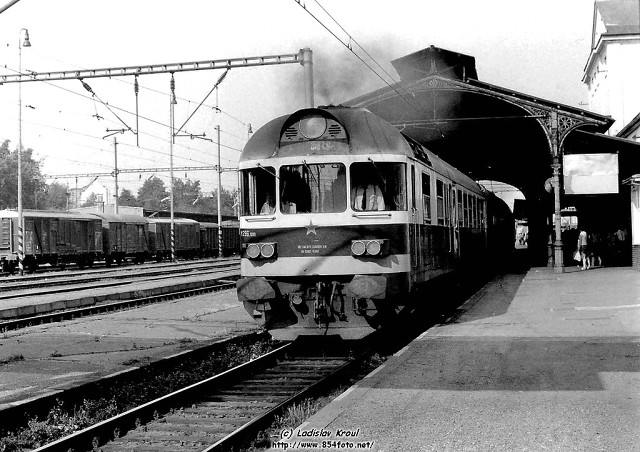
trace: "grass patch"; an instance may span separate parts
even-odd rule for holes
[[[253,344],[243,345],[230,344],[220,351],[202,360],[188,360],[175,368],[161,374],[142,368],[139,379],[134,382],[125,382],[120,385],[111,385],[107,383],[96,392],[102,397],[94,398],[86,398],[81,404],[72,406],[61,401],[42,419],[27,416],[26,426],[12,431],[4,431],[0,425],[0,452],[17,452],[31,450],[145,403],[258,357],[276,348],[280,344],[267,339]]]
[[[9,364],[13,362],[24,361],[25,357],[21,354],[14,354],[2,360],[0,360],[0,365]]]

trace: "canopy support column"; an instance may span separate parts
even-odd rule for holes
[[[551,111],[551,123],[550,138],[553,161],[552,165],[553,177],[552,182],[553,186],[554,202],[554,273],[564,273],[563,252],[563,244],[561,236],[562,229],[561,216],[561,187],[560,174],[561,170],[560,155],[560,142],[558,134],[558,115],[556,111]]]

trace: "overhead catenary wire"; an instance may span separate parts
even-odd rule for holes
[[[359,55],[354,50],[350,43],[354,41],[377,66],[381,67],[379,63],[366,52],[340,24],[315,0],[316,2],[322,9],[343,31],[349,38],[349,43],[345,42],[316,16],[308,9],[302,0],[293,0],[302,8],[315,20],[343,45],[359,60],[375,75],[390,88],[411,108],[419,114],[425,113],[422,105],[415,101],[415,98],[402,87],[389,75],[387,71],[383,70],[392,80],[397,85],[394,86],[386,80],[369,64]],[[408,99],[403,93],[409,96]]]
[[[205,104],[205,107],[214,108],[220,113],[237,122],[245,127],[249,127],[251,125],[247,123],[217,106],[211,106]],[[43,56],[56,62],[66,64],[76,68],[80,70],[87,70],[87,68],[81,67],[67,61],[65,61],[55,58],[53,58],[49,55],[45,55],[35,52],[37,54]],[[164,96],[167,94],[162,91],[139,84],[139,88],[148,91]],[[126,78],[116,77],[111,80],[115,80],[116,82],[123,83],[131,85],[132,84]],[[175,96],[178,101],[190,101],[189,99],[183,98],[179,96]],[[10,69],[14,72],[18,72],[16,70]],[[135,89],[135,82],[134,84],[134,91]],[[135,77],[137,78],[137,74]]]
[[[82,80],[84,79],[78,79],[86,90],[102,104],[124,125],[127,129],[133,133],[134,133],[130,126],[123,121],[111,108],[107,103],[103,102],[99,96],[97,96],[97,95],[87,83]]]
[[[45,84],[81,97],[87,99],[94,101],[95,99],[92,97],[87,96],[83,94],[48,81],[44,81]],[[111,110],[117,110],[134,116],[135,113],[120,107],[109,105],[101,101],[100,102]],[[157,125],[168,128],[171,127],[167,124],[141,115],[140,118]],[[221,147],[241,153],[241,149],[220,143]],[[155,135],[147,134],[149,136],[164,140],[164,139]],[[6,68],[17,73],[18,71],[8,67]],[[130,127],[121,121],[130,131]],[[243,139],[245,138],[235,136],[236,138]],[[179,96],[177,99],[181,99]],[[116,117],[118,116],[114,113]],[[248,125],[243,123],[241,124]]]

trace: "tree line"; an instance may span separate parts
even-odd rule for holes
[[[69,187],[56,181],[46,184],[41,172],[41,162],[33,159],[33,149],[27,148],[22,151],[21,160],[23,209],[30,209],[63,211],[76,206],[68,206],[69,198]],[[146,179],[135,195],[130,189],[121,189],[118,196],[118,206],[131,206],[160,211],[170,209],[169,189],[161,179],[154,175]],[[178,212],[217,213],[217,191],[206,194],[202,193],[199,180],[188,179],[174,179],[174,210]],[[10,140],[5,140],[0,146],[0,209],[16,209],[18,180],[17,169],[17,150],[9,150]],[[221,192],[222,215],[234,215],[237,196],[237,190],[227,190],[223,188]],[[98,195],[91,192],[80,207],[94,206],[98,201]]]

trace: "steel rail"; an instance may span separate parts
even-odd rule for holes
[[[0,332],[4,332],[46,323],[71,319],[108,312],[113,312],[119,310],[182,298],[235,288],[235,281],[231,275],[226,275],[218,280],[214,281],[203,282],[204,286],[185,290],[179,290],[150,296],[97,304],[85,307],[68,309],[32,316],[8,320],[0,322]]]
[[[177,417],[171,410],[180,407],[191,407],[185,416],[198,416],[197,411],[201,402],[203,417],[211,410],[208,399],[239,399],[238,408],[247,417],[246,421],[226,435],[211,425],[194,440],[199,444],[211,441],[211,445],[201,445],[203,452],[235,450],[251,441],[251,437],[262,429],[268,427],[276,415],[298,400],[316,394],[341,375],[354,364],[355,360],[344,357],[323,359],[319,358],[300,357],[301,363],[310,362],[324,364],[319,375],[311,377],[314,381],[310,384],[301,383],[304,387],[288,395],[284,389],[267,391],[270,398],[279,400],[259,403],[258,398],[268,398],[260,393],[251,384],[252,377],[258,374],[263,375],[275,365],[280,370],[288,365],[282,361],[287,353],[292,353],[295,345],[290,343],[259,358],[138,407],[37,449],[33,452],[67,451],[71,449],[77,452],[85,450],[127,450],[131,447],[123,444],[130,435],[132,443],[143,442],[147,448],[153,448],[154,425],[163,425],[169,427],[184,425],[171,419],[161,422],[167,417]],[[186,446],[175,448],[165,444],[160,450],[186,450]],[[260,405],[258,410],[245,408],[247,404]],[[244,393],[238,387],[246,382],[248,387]],[[224,438],[215,441],[211,436],[220,436]],[[235,425],[235,420],[230,421],[223,415],[227,422]],[[233,405],[234,401],[230,400],[222,403]],[[294,363],[291,372],[297,361],[293,359],[288,363]],[[183,442],[179,437],[172,442]],[[164,440],[160,437],[157,444],[161,444]],[[313,374],[308,370],[306,375]],[[256,402],[246,402],[250,399]]]
[[[159,410],[167,410],[170,406],[184,404],[186,400],[197,398],[203,390],[210,391],[210,387],[225,384],[249,372],[254,372],[258,369],[285,356],[288,351],[293,348],[293,344],[289,343],[257,359],[253,360],[214,376],[149,402],[118,415],[36,449],[31,452],[45,452],[62,451],[66,452],[71,449],[77,452],[95,449],[101,438],[113,438],[114,431],[123,432],[135,429],[142,422],[151,421]]]
[[[106,275],[98,272],[81,276],[60,275],[59,279],[54,279],[49,275],[38,280],[9,282],[0,284],[0,300],[28,296],[46,295],[56,293],[84,290],[88,287],[78,287],[51,289],[41,292],[34,291],[34,289],[48,287],[90,283],[107,279],[112,280],[122,280],[127,279],[131,280],[92,285],[91,288],[102,287],[107,287],[132,283],[141,278],[150,279],[162,279],[176,274],[196,272],[209,273],[228,270],[239,269],[239,263],[234,261],[226,263],[206,264],[199,263],[194,265],[175,268],[153,268],[132,270],[125,274]],[[28,288],[29,292],[24,292],[5,294],[1,293]]]

